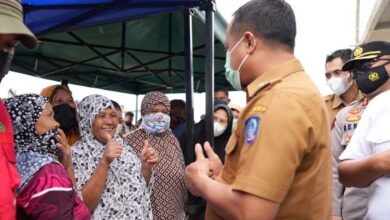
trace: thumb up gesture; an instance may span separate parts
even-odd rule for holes
[[[151,168],[152,167],[158,162],[159,158],[157,153],[156,150],[151,147],[150,146],[147,140],[144,141],[144,146],[141,153],[141,159],[143,167],[147,168]]]
[[[113,142],[112,137],[109,133],[105,135],[106,139],[106,144],[104,152],[102,159],[109,164],[111,164],[112,161],[117,158],[120,158],[121,155],[123,150],[122,142],[118,141],[114,141]]]

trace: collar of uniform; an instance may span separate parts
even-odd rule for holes
[[[334,109],[338,108],[339,106],[344,104],[341,98],[338,96],[334,94],[333,96],[332,107]]]
[[[340,105],[346,105],[344,106],[351,104],[351,103],[344,104],[343,100],[338,96],[337,97],[334,93],[333,95],[333,99],[332,106],[333,109],[337,109]],[[363,94],[359,91],[357,98],[356,97],[355,101],[359,101],[363,99],[364,98]]]
[[[258,90],[263,88],[267,85],[272,84],[275,82],[281,81],[281,79],[293,73],[303,71],[303,67],[298,59],[294,58],[264,73],[248,85],[246,89],[247,95],[249,99],[254,95],[256,94]]]

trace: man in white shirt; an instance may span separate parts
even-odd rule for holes
[[[389,78],[390,68],[390,42],[377,41],[364,44],[358,47],[354,51],[353,58],[343,65],[343,70],[350,70],[360,90],[372,99],[366,109],[346,149],[339,158],[341,162],[338,167],[340,180],[345,186],[362,187],[366,187],[371,186],[367,212],[364,219],[373,219],[378,220],[385,219],[389,219],[390,213],[390,204],[388,200],[390,197],[390,111],[390,82]]]

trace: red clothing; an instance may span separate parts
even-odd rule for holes
[[[17,196],[17,220],[27,219],[44,220],[48,219],[75,220],[90,220],[90,215],[89,210],[73,189],[72,183],[63,166],[57,163],[49,163],[41,168],[34,176]]]
[[[16,216],[15,197],[15,193],[18,186],[20,182],[20,179],[16,167],[15,151],[14,147],[13,130],[11,120],[7,111],[2,101],[0,99],[0,172],[1,176],[0,181],[0,220],[7,220],[11,219],[14,220]]]

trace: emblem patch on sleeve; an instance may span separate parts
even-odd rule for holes
[[[257,137],[260,124],[260,117],[256,116],[252,116],[245,120],[245,143],[248,145],[250,145],[254,143],[256,138]]]

